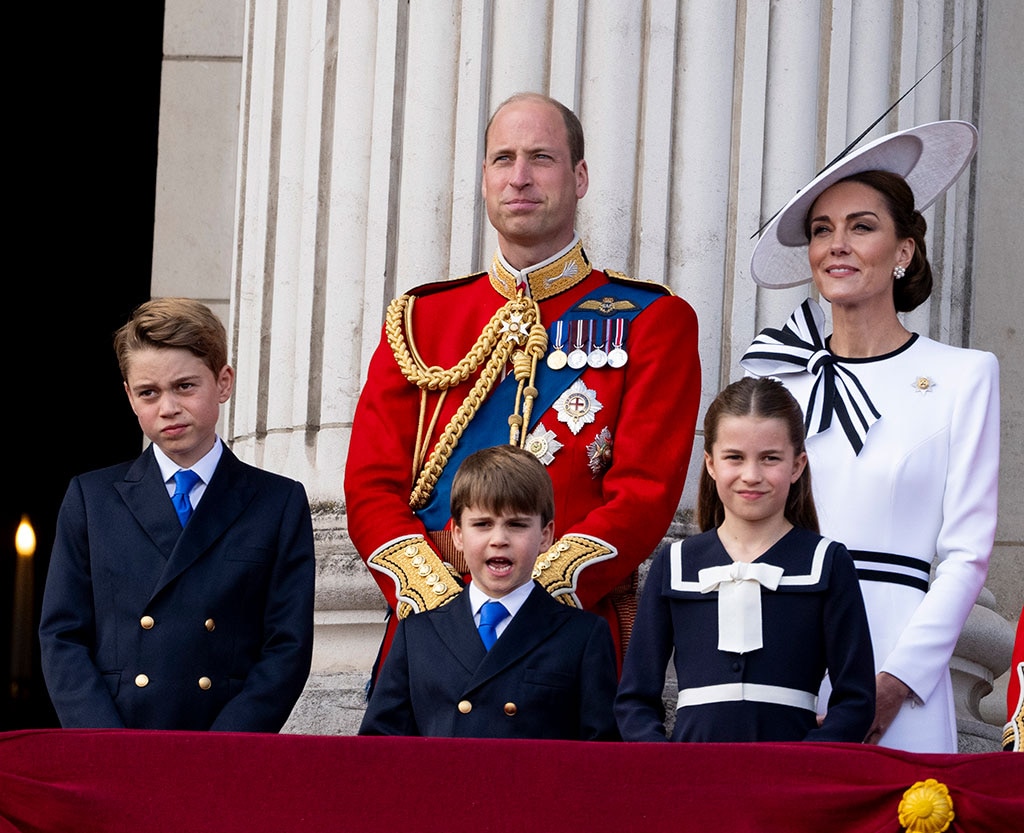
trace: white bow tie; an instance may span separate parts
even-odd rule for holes
[[[718,590],[719,650],[735,653],[743,653],[763,648],[761,600],[761,586],[775,592],[784,574],[783,568],[765,563],[732,562],[731,564],[701,569],[697,575],[701,594]]]

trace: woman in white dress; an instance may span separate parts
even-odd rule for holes
[[[821,297],[831,304],[833,332],[825,339],[823,309],[813,300],[804,301],[781,330],[764,330],[747,350],[741,363],[749,374],[777,376],[794,394],[806,413],[808,454],[822,534],[845,544],[854,557],[869,619],[876,665],[876,715],[865,742],[918,752],[957,752],[955,709],[948,666],[960,631],[985,581],[996,525],[999,442],[998,364],[992,353],[949,346],[907,330],[899,315],[921,305],[931,294],[932,276],[926,254],[924,210],[955,181],[973,156],[977,142],[976,128],[963,121],[943,121],[888,135],[835,162],[796,196],[770,224],[755,247],[750,268],[755,282],[766,287],[794,286],[812,279]]]

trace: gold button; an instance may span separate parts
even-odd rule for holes
[[[216,625],[214,619],[209,618],[205,621],[204,625],[207,631],[211,632],[215,630]]]
[[[149,615],[144,615],[140,620],[140,624],[142,628],[148,630],[153,628],[155,623],[153,617]]]
[[[433,584],[431,589],[435,594],[440,595],[447,591],[447,586],[442,582],[438,582]]]
[[[138,674],[135,679],[135,683],[137,687],[142,688],[147,686],[149,682],[148,676],[144,674]]]
[[[509,702],[504,705],[504,713],[509,716],[514,716],[517,712],[517,707],[515,703]]]
[[[470,701],[466,700],[461,700],[458,705],[458,710],[463,714],[469,714],[472,710],[472,705]]]
[[[210,689],[212,686],[212,682],[209,677],[204,676],[199,679],[198,684],[201,689],[205,691]]]

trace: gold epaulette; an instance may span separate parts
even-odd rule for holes
[[[617,556],[617,551],[606,543],[595,538],[581,535],[566,535],[555,542],[546,552],[541,554],[536,561],[532,576],[536,580],[555,598],[572,607],[582,607],[575,593],[579,574],[587,566]]]
[[[410,614],[437,608],[455,598],[463,589],[459,582],[421,535],[396,540],[373,554],[367,561],[369,567],[388,574],[395,581],[398,600],[398,614],[401,619]]]
[[[668,295],[675,295],[672,289],[666,285],[651,280],[635,278],[614,270],[606,269],[604,271],[607,276],[614,281],[622,282],[640,286]]]

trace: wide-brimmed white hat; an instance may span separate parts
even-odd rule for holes
[[[870,170],[883,170],[903,176],[914,193],[916,210],[923,211],[950,187],[968,165],[977,148],[978,133],[974,125],[964,121],[946,120],[926,124],[884,136],[839,159],[819,174],[786,205],[764,230],[754,249],[751,259],[751,275],[757,284],[770,288],[782,288],[800,285],[811,280],[806,249],[809,242],[805,229],[806,216],[817,197],[830,186],[851,175]]]

